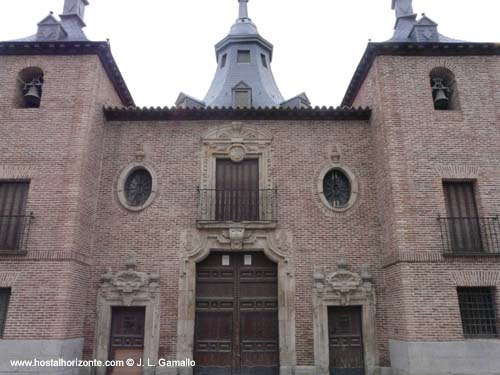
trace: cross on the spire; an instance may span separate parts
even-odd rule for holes
[[[392,9],[395,9],[396,13],[396,17],[399,18],[414,15],[412,5],[412,0],[392,0]]]
[[[239,4],[239,17],[240,19],[249,18],[248,15],[248,11],[247,4],[249,0],[238,0]]]

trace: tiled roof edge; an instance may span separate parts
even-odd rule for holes
[[[163,107],[151,108],[141,107],[104,107],[104,112],[105,116],[108,121],[192,121],[215,120],[286,120],[290,121],[311,120],[319,121],[340,120],[369,120],[371,115],[371,108],[330,107],[293,109],[273,107],[263,108],[220,108],[216,107],[200,108],[174,108]]]

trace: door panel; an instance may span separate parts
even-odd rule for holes
[[[330,358],[330,375],[364,375],[364,364],[363,345],[361,325],[361,307],[329,307],[328,312],[329,342]]]
[[[277,266],[260,253],[246,253],[236,254],[214,253],[197,266],[195,342],[195,375],[254,375],[279,375],[278,309],[277,298]]]
[[[111,349],[110,358],[114,360],[125,360],[129,358],[134,359],[136,363],[143,358],[144,346],[144,331],[145,311],[145,307],[112,307]],[[142,367],[133,366],[135,367],[118,367],[110,369],[109,373],[115,375],[137,375],[142,374]]]

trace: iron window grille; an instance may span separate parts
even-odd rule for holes
[[[494,288],[482,287],[458,287],[457,291],[464,335],[467,338],[498,338],[498,331],[496,309],[494,298]]]
[[[199,195],[199,221],[224,222],[242,222],[246,221],[255,222],[277,222],[277,189],[198,189]]]
[[[490,255],[495,254],[500,255],[500,223],[498,217],[438,217],[441,234],[443,251],[445,255]]]
[[[5,325],[7,314],[8,306],[10,298],[11,289],[9,288],[0,288],[0,337],[4,337],[3,336]]]

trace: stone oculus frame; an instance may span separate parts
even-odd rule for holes
[[[272,141],[272,136],[263,130],[245,126],[240,122],[232,122],[231,125],[222,126],[208,131],[202,138],[202,171],[200,189],[216,189],[216,165],[217,159],[229,159],[236,163],[243,161],[245,159],[258,159],[259,167],[259,189],[264,190],[273,188],[270,170],[271,172],[270,145]],[[219,227],[226,228],[229,226],[222,223],[214,223],[209,221],[214,215],[215,208],[212,202],[212,207],[204,205],[200,205],[200,220],[198,222],[198,228],[208,228]],[[261,222],[247,223],[239,225],[247,228],[276,228],[275,223],[270,223],[265,220]]]
[[[376,299],[371,277],[367,266],[363,266],[363,270],[361,275],[348,271],[344,260],[338,262],[337,271],[325,274],[319,271],[314,273],[313,306],[314,354],[316,370],[315,375],[329,375],[329,341],[328,318],[328,306],[362,306],[362,330],[364,350],[365,375],[376,375],[380,373],[379,360],[376,341]]]
[[[290,232],[283,230],[278,230],[271,233],[262,231],[252,232],[242,228],[230,228],[220,233],[204,234],[192,229],[184,231],[181,236],[182,251],[183,255],[181,261],[181,276],[179,288],[177,359],[193,358],[195,322],[196,284],[196,264],[202,261],[214,250],[230,252],[253,251],[263,251],[269,259],[277,263],[278,267],[278,309],[280,354],[280,375],[292,375],[296,364],[295,331],[295,283],[290,256],[292,248],[292,237]],[[192,375],[192,368],[180,368],[179,375]]]
[[[108,359],[110,343],[112,316],[112,306],[145,306],[144,346],[143,363],[157,364],[159,345],[160,302],[159,273],[136,272],[136,263],[135,258],[132,254],[126,262],[126,271],[121,271],[113,274],[110,269],[101,276],[101,283],[98,293],[96,335],[94,353],[94,358],[103,362]],[[107,367],[97,367],[96,375],[106,375]],[[143,374],[154,374],[155,367],[144,367]]]

